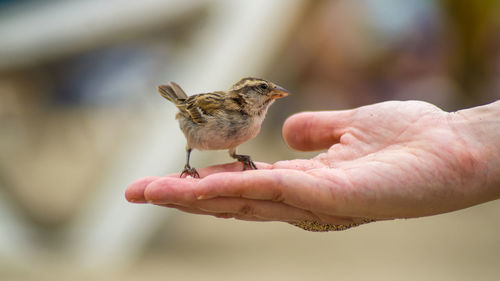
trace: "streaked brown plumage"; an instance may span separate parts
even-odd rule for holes
[[[243,171],[247,168],[258,169],[249,156],[236,154],[237,146],[251,139],[257,135],[270,105],[277,99],[288,95],[288,91],[266,80],[252,77],[242,79],[233,85],[229,91],[220,91],[187,96],[180,86],[173,82],[158,87],[159,93],[164,97],[176,105],[179,110],[176,117],[187,140],[186,150],[187,154],[187,160],[181,178],[184,174],[199,178],[197,171],[189,165],[189,160],[192,149],[205,150],[215,150],[228,149],[230,156],[243,163]]]

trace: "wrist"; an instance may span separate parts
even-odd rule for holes
[[[461,110],[450,114],[451,118],[450,124],[457,134],[466,144],[470,149],[471,156],[483,171],[478,174],[484,175],[483,186],[479,188],[485,191],[485,195],[490,199],[500,199],[500,100],[493,103],[468,109]]]

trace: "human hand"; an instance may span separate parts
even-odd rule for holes
[[[414,101],[402,102],[391,101],[343,111],[307,112],[294,115],[287,120],[283,127],[283,137],[290,147],[303,151],[329,149],[310,160],[300,159],[277,162],[273,164],[258,163],[259,170],[241,172],[241,166],[237,163],[215,166],[199,170],[201,179],[181,179],[176,175],[140,179],[129,186],[125,197],[131,202],[147,202],[196,214],[206,214],[218,217],[257,221],[283,221],[311,230],[340,230],[369,221],[426,216],[452,211],[495,199],[500,197],[499,191],[488,182],[489,167],[484,159],[484,153],[475,142],[470,141],[460,124],[464,117],[459,114],[447,113],[428,103]]]

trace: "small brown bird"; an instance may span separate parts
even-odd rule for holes
[[[189,162],[192,149],[205,150],[217,150],[228,149],[231,157],[243,163],[243,169],[258,169],[249,156],[236,154],[237,146],[255,137],[259,132],[269,106],[277,99],[288,95],[288,91],[266,80],[257,78],[247,77],[234,84],[229,91],[220,91],[193,95],[188,97],[179,85],[173,82],[158,86],[159,93],[165,98],[174,103],[179,110],[176,117],[187,140],[186,150],[187,154],[186,164],[181,174],[199,178],[198,171],[190,166]]]

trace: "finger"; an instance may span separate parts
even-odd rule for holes
[[[147,202],[145,198],[144,197],[144,191],[149,184],[154,181],[160,178],[158,177],[145,177],[147,178],[142,178],[138,180],[137,180],[128,186],[125,192],[125,196],[128,201],[132,203],[145,203]]]
[[[282,202],[294,207],[321,213],[330,214],[334,214],[337,203],[345,200],[345,196],[348,191],[345,187],[348,186],[340,172],[331,171],[327,168],[320,168],[311,170],[306,172],[286,169],[270,170],[262,170],[248,171],[244,173],[227,173],[215,174],[201,180],[193,190],[194,196],[201,200],[219,197],[239,197],[248,199],[265,200],[277,202]]]
[[[260,219],[273,220],[284,220],[285,218],[300,219],[311,218],[308,212],[287,205],[275,200],[264,201],[250,200],[251,199],[265,199],[267,198],[276,199],[274,194],[265,192],[257,193],[247,193],[243,196],[236,196],[236,198],[216,198],[208,200],[201,200],[196,191],[201,185],[201,180],[192,179],[188,180],[184,179],[166,177],[156,180],[149,184],[144,192],[145,200],[154,204],[173,204],[189,208],[216,213],[230,213],[235,215],[257,217]],[[240,177],[245,174],[249,174],[249,172],[239,173]],[[227,176],[230,176],[235,173],[223,173]],[[245,196],[254,198],[239,198]]]
[[[128,186],[125,192],[125,196],[128,201],[132,203],[146,203],[147,201],[144,196],[144,192],[147,186],[154,181],[163,178],[161,177],[145,177],[137,180]],[[201,178],[205,177],[212,174],[224,172],[233,172],[242,170],[242,164],[239,162],[232,162],[234,163],[229,163],[211,166],[199,169],[198,171]],[[253,162],[257,165],[258,169],[271,169],[272,165],[262,162]],[[170,174],[164,177],[176,178],[180,178],[180,172],[175,174]]]
[[[205,215],[212,216],[218,218],[222,218],[227,219],[232,218],[236,218],[236,215],[232,213],[224,213],[214,212],[204,211],[196,208],[188,207],[183,206],[174,204],[154,204],[162,207],[173,208],[183,212],[198,215]],[[260,221],[266,221],[255,217],[251,218],[247,218],[243,220]]]
[[[211,166],[198,169],[201,178],[203,178],[212,174],[224,172],[231,172],[242,171],[243,169],[243,165],[241,162],[237,161],[235,162],[229,163]],[[271,169],[272,165],[267,163],[261,162],[254,162],[256,165],[258,169]]]
[[[293,207],[280,202],[276,202],[259,200],[255,200],[240,198],[216,198],[208,200],[197,200],[191,203],[190,207],[194,207],[200,210],[213,213],[230,214],[236,218],[245,218],[250,219],[254,218],[267,221],[290,221],[310,219],[315,218],[311,213],[311,212]]]
[[[161,177],[146,177],[144,178],[138,179],[128,186],[125,192],[125,196],[128,201],[132,203],[147,203],[147,201],[144,196],[144,191],[149,184],[157,180],[163,178]],[[179,174],[170,174],[172,175],[168,175],[165,177],[179,177]]]
[[[200,179],[192,178],[166,177],[162,177],[148,184],[144,190],[144,197],[147,202],[155,204],[175,204],[181,202],[193,201],[196,200],[196,195],[194,191],[195,184],[201,180]]]
[[[180,211],[192,214],[201,215],[206,215],[213,216],[217,218],[223,218],[227,219],[232,218],[249,221],[269,221],[267,220],[252,216],[248,215],[242,216],[238,214],[234,213],[218,212],[214,212],[201,210],[193,207],[189,207],[173,204],[156,204],[154,205],[161,206],[170,208],[174,208]]]
[[[352,120],[353,110],[348,110],[344,111],[305,112],[304,112],[293,115],[286,120],[283,126],[282,132],[285,142],[292,148],[303,151],[319,150],[328,148],[332,145],[339,142],[340,138]]]
[[[257,200],[253,200],[238,198],[217,198],[215,199],[201,201],[181,202],[174,204],[157,204],[155,205],[178,209],[184,212],[201,215],[209,215],[221,218],[233,218],[241,220],[254,221],[274,221],[293,222],[312,221],[335,224],[346,224],[353,223],[353,218],[340,217],[321,214],[317,215],[309,211],[304,210],[289,206],[283,203]]]
[[[282,202],[277,202],[239,198],[216,198],[208,200],[199,200],[195,202],[193,206],[202,211],[214,213],[231,214],[236,218],[246,218],[250,220],[255,219],[266,221],[281,221],[288,222],[311,221],[319,221],[329,223],[342,224],[354,222],[352,218],[327,215],[328,214],[315,213],[307,210],[294,207]]]
[[[238,161],[237,161],[235,162],[234,162],[222,164],[210,166],[198,169],[197,170],[200,176],[200,178],[203,178],[209,175],[216,173],[227,172],[231,172],[242,171],[243,169],[242,163]],[[258,169],[271,169],[272,165],[267,163],[261,162],[254,162],[256,165]],[[168,177],[180,177],[180,173],[176,173],[174,174],[170,174],[166,176]]]
[[[292,195],[296,190],[295,186],[299,186],[311,179],[304,172],[293,170],[276,170],[259,170],[247,171],[243,173],[224,173],[214,174],[201,180],[194,192],[197,199],[211,199],[217,197],[240,197],[248,199],[266,200],[280,202],[285,201],[286,194]]]
[[[217,214],[247,220],[292,221],[316,219],[310,212],[293,207],[280,202],[251,200],[244,198],[216,198],[209,200],[199,200],[198,196],[195,192],[196,187],[199,186],[200,180],[191,179],[190,180],[166,177],[162,178],[150,183],[144,193],[146,201],[156,204],[171,206],[190,213],[201,214]],[[247,172],[238,174],[249,174]],[[234,173],[224,173],[229,175]]]
[[[211,175],[202,179],[184,179],[173,177],[160,178],[150,183],[144,191],[145,200],[157,204],[173,204],[210,211],[226,213],[230,211],[226,209],[211,209],[218,207],[202,202],[217,199],[253,199],[257,201],[267,201],[271,203],[282,203],[318,215],[322,214],[334,216],[333,218],[358,216],[360,207],[358,203],[363,203],[363,195],[354,189],[342,172],[335,169],[320,168],[305,172],[285,169],[277,170],[255,170],[243,172],[220,173]],[[243,207],[231,209],[233,213],[242,213]],[[333,219],[320,217],[321,221]],[[273,219],[285,220],[277,216]],[[220,204],[219,208],[228,207]],[[263,215],[262,218],[271,218]]]
[[[187,207],[179,205],[173,204],[154,204],[154,205],[163,207],[172,208],[188,213],[192,214],[203,215],[214,215],[214,213],[212,213],[204,211],[194,208]]]

